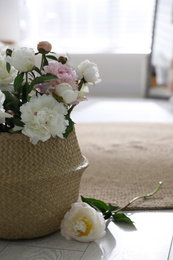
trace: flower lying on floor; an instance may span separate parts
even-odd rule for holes
[[[74,239],[78,241],[85,242],[90,242],[103,237],[106,233],[105,228],[106,230],[106,220],[111,221],[117,224],[120,223],[125,223],[129,225],[134,226],[134,224],[129,217],[128,217],[123,213],[118,213],[137,200],[144,198],[148,198],[152,196],[159,190],[163,183],[161,181],[157,188],[153,192],[146,195],[139,196],[130,201],[127,205],[121,208],[108,204],[108,205],[104,202],[100,200],[90,198],[86,198],[82,197],[82,202],[72,204],[71,210],[65,214],[64,218],[61,223],[61,235],[68,239]]]
[[[57,57],[55,53],[51,52],[52,47],[49,42],[40,42],[37,46],[38,53],[35,53],[33,49],[24,47],[13,49],[15,50],[7,49],[4,55],[0,54],[0,132],[7,132],[12,133],[17,132],[21,132],[29,137],[31,142],[36,145],[38,141],[45,141],[51,137],[56,137],[57,136],[61,138],[67,137],[69,133],[73,130],[73,122],[70,117],[71,112],[78,103],[86,99],[85,94],[86,90],[88,91],[87,85],[94,85],[100,81],[98,68],[96,64],[87,60],[83,61],[75,68],[71,66],[67,57],[61,56]],[[36,56],[41,58],[39,69],[36,65]]]
[[[101,212],[97,211],[86,203],[82,202],[83,203],[74,203],[69,211],[65,214],[64,218],[61,223],[61,233],[66,239],[70,239],[72,238],[79,241],[86,242],[92,241],[99,238],[103,237],[105,234],[105,227],[106,227],[104,218]]]

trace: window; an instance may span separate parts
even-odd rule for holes
[[[18,0],[20,4],[20,33],[22,42],[32,44],[41,40],[47,40],[53,43],[57,48],[71,52],[78,53],[85,52],[83,53],[93,52],[97,53],[104,52],[113,52],[123,51],[131,52],[138,51],[147,52],[151,47],[152,25],[154,10],[154,0],[147,0],[143,1],[135,0],[66,0]]]

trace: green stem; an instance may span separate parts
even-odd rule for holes
[[[125,206],[116,210],[115,213],[116,213],[123,210],[130,205],[136,201],[143,198],[147,198],[152,196],[159,190],[163,183],[164,182],[159,182],[159,184],[156,189],[152,192],[148,194],[140,196],[137,197],[133,199]]]
[[[26,72],[26,86],[28,86],[28,72]]]
[[[43,53],[42,55],[41,63],[40,68],[40,72],[43,68],[44,60],[45,55]]]
[[[68,111],[68,115],[70,118],[70,115],[72,111],[76,105],[77,104],[73,105],[72,105],[70,109]]]
[[[78,91],[80,91],[83,85],[83,84],[87,83],[83,77],[78,85]]]
[[[28,92],[28,72],[25,73],[26,79],[25,84],[23,86],[22,98],[22,102],[25,103],[27,102]]]

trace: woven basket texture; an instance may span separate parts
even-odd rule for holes
[[[74,130],[66,139],[52,138],[45,142],[40,142],[34,145],[29,141],[29,138],[21,134],[0,133],[0,154],[1,158],[0,177],[0,238],[11,239],[26,239],[40,237],[56,231],[60,228],[61,221],[73,202],[76,202],[78,198],[80,181],[83,172],[88,165],[88,161],[81,153]]]

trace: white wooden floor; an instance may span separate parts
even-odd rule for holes
[[[82,243],[75,241],[69,241],[64,238],[57,232],[46,237],[30,240],[14,241],[0,240],[0,260],[74,260],[134,260],[173,260],[173,209],[171,210],[147,211],[128,211],[128,214],[135,223],[137,230],[130,230],[123,226],[117,226],[111,222],[108,226],[106,234],[103,238],[91,243]],[[90,98],[89,100],[80,104],[73,112],[73,120],[77,123],[83,122],[108,121],[124,121],[163,122],[169,122],[173,123],[173,104],[167,101],[156,100],[146,99],[148,100],[130,99],[112,99]]]

